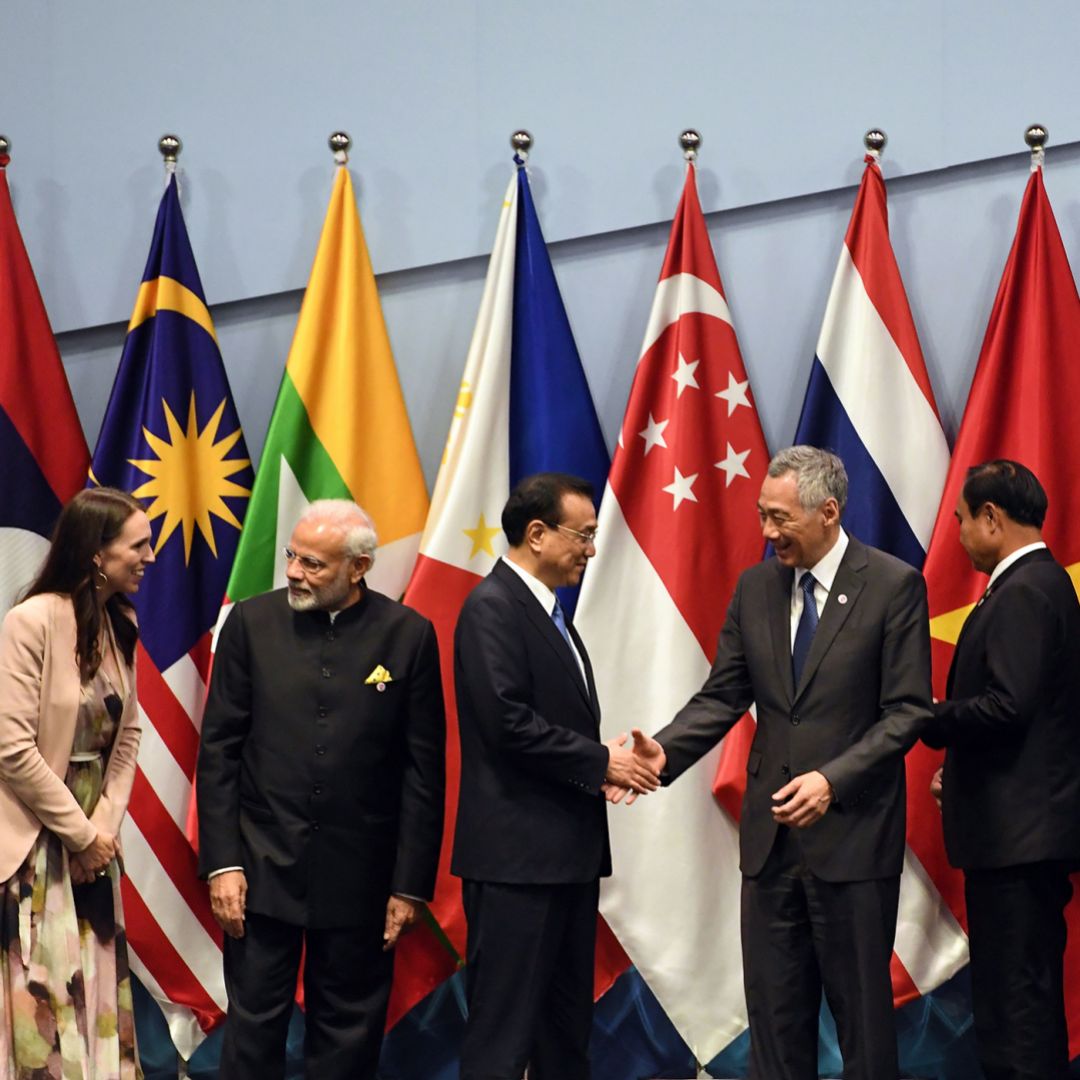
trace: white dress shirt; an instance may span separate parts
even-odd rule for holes
[[[831,591],[838,568],[849,543],[849,538],[841,526],[836,542],[833,546],[809,571],[815,578],[814,595],[819,618],[823,612],[825,604]],[[792,651],[797,629],[804,605],[800,582],[807,568],[797,566],[792,584],[790,626],[790,636]]]

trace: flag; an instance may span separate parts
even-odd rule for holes
[[[1005,458],[1021,461],[1041,479],[1050,501],[1043,535],[1055,557],[1067,568],[1080,591],[1080,541],[1074,527],[1080,513],[1080,434],[1074,416],[1080,397],[1080,299],[1045,188],[1041,166],[1034,166],[1022,201],[1016,233],[993,306],[954,451],[925,566],[929,594],[936,697],[943,697],[949,664],[961,626],[986,586],[986,576],[975,572],[958,540],[953,513],[969,467],[990,459]],[[1069,939],[1065,965],[1071,1057],[1080,1054],[1080,901],[1075,896],[1067,911]],[[941,757],[925,749],[920,756],[921,783],[925,786]],[[947,898],[957,918],[963,918],[962,893],[959,887]]]
[[[127,490],[146,503],[157,561],[134,599],[141,633],[137,656],[138,693],[143,732],[136,778],[122,833],[126,870],[122,891],[134,973],[163,1008],[177,1049],[186,1059],[227,1008],[221,968],[220,931],[212,916],[206,886],[198,879],[195,854],[184,833],[192,786],[210,656],[210,642],[250,494],[251,468],[181,211],[176,179],[172,176],[161,201],[149,254],[92,463],[91,481]]]
[[[453,954],[425,932],[408,936],[399,944],[391,1020],[400,1016],[430,991],[465,952],[465,925],[459,881],[449,874],[460,770],[452,676],[454,625],[465,597],[506,549],[499,520],[510,489],[521,478],[537,471],[560,470],[590,479],[599,493],[607,474],[608,454],[539,224],[523,162],[519,162],[504,198],[486,281],[415,570],[404,600],[434,622],[439,640],[448,718],[446,827],[435,899],[430,908]],[[432,949],[440,950],[450,961],[428,966],[426,978],[411,977]],[[572,592],[562,600],[568,613],[576,600]]]
[[[635,724],[652,731],[667,721],[703,683],[709,671],[724,616],[739,573],[762,555],[756,505],[769,457],[697,194],[695,168],[689,165],[600,511],[597,553],[583,583],[576,624],[590,648],[607,739]],[[708,1061],[747,1026],[740,961],[737,829],[733,821],[716,806],[710,794],[719,750],[713,750],[673,787],[609,815],[615,875],[601,884],[602,915],[699,1062]]]
[[[850,493],[842,524],[852,535],[921,569],[949,464],[949,452],[917,334],[889,237],[885,183],[875,155],[866,155],[866,166],[837,266],[794,443],[830,448],[843,459],[850,479]],[[953,976],[967,961],[967,936],[943,899],[931,869],[951,888],[952,871],[944,870],[944,848],[939,816],[924,784],[916,775],[908,789],[909,825],[892,967],[894,994],[897,1006],[926,993]]]
[[[48,549],[48,539],[63,504],[85,484],[89,455],[80,423],[30,262],[15,217],[6,175],[7,155],[0,155],[0,328],[0,458],[5,463],[0,478],[0,616],[8,610],[35,575]]]
[[[348,168],[338,167],[322,231],[260,461],[247,520],[228,585],[228,601],[240,600],[285,585],[285,565],[281,553],[299,516],[310,502],[324,497],[357,501],[373,518],[380,539],[375,564],[365,577],[370,586],[392,597],[400,598],[413,567],[427,508],[427,493],[389,342]]]

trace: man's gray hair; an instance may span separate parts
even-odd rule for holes
[[[776,478],[791,472],[795,474],[800,504],[804,510],[816,509],[831,497],[836,499],[841,513],[845,507],[848,491],[848,477],[843,463],[839,457],[830,451],[806,445],[796,445],[777,453],[768,464],[768,476]]]
[[[374,523],[369,515],[357,503],[344,499],[320,499],[312,502],[300,516],[298,523],[315,519],[339,527],[344,533],[345,554],[349,557],[369,556],[373,565],[378,541]]]

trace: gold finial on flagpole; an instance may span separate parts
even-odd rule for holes
[[[527,162],[531,148],[534,142],[532,134],[527,129],[518,129],[511,134],[510,143],[514,151],[515,164],[523,165]]]
[[[175,171],[178,157],[183,148],[182,140],[177,136],[172,134],[165,134],[158,141],[158,148],[164,160],[166,170],[170,172]]]
[[[695,161],[702,143],[702,137],[697,130],[688,128],[682,131],[679,136],[679,143],[683,153],[684,159],[689,162]]]
[[[878,128],[871,128],[863,135],[863,141],[866,152],[879,160],[888,140],[885,132]]]
[[[11,144],[9,139],[5,135],[0,135],[0,169],[5,169],[10,160],[10,154]]]
[[[1026,143],[1031,150],[1031,167],[1032,171],[1043,166],[1045,158],[1045,149],[1049,136],[1048,130],[1044,125],[1032,124],[1026,129],[1024,138]]]
[[[351,137],[345,131],[336,131],[329,136],[328,143],[329,147],[332,151],[335,162],[340,165],[345,165],[348,161],[348,153],[351,147],[352,143]]]

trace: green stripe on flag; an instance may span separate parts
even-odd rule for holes
[[[281,489],[281,461],[286,460],[308,502],[323,498],[353,498],[339,471],[312,429],[307,412],[287,370],[283,377],[271,419],[227,590],[228,599],[236,601],[270,590],[273,586],[275,564],[280,558],[277,539],[279,493]]]

